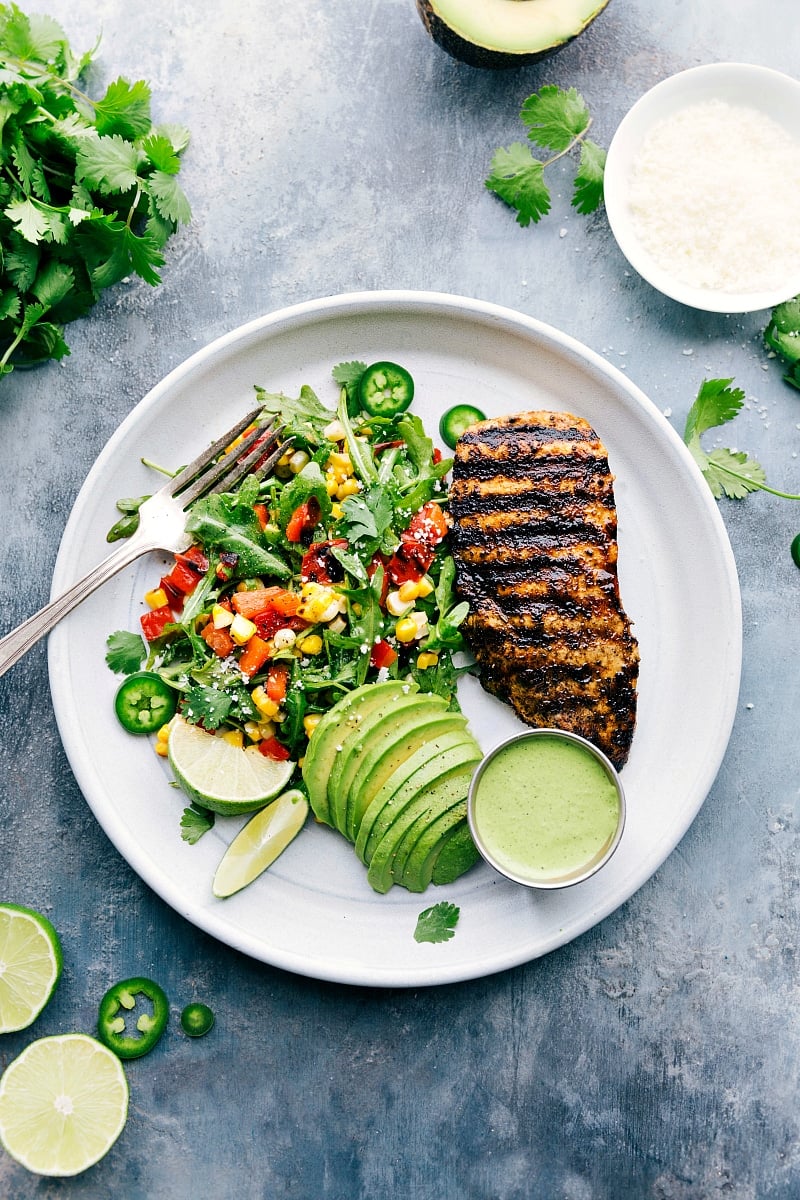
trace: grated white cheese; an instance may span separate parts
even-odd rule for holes
[[[777,289],[800,269],[800,144],[784,127],[757,110],[714,99],[689,106],[656,124],[645,139],[633,168],[629,201],[634,228],[639,240],[660,267],[690,287],[733,293],[743,293]]]

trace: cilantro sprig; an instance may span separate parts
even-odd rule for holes
[[[800,500],[800,496],[775,489],[767,485],[765,473],[761,465],[744,452],[721,448],[716,448],[707,453],[702,447],[701,438],[707,431],[732,421],[744,406],[745,394],[741,389],[732,387],[733,378],[704,380],[696,399],[688,413],[683,438],[699,467],[715,498],[744,499],[749,493],[760,490],[785,499]]]
[[[485,181],[486,187],[517,212],[517,222],[524,227],[537,222],[551,210],[550,190],[545,180],[545,169],[572,151],[579,150],[571,203],[582,215],[596,211],[602,200],[606,151],[587,137],[592,121],[588,106],[575,88],[564,90],[548,84],[526,99],[519,114],[528,131],[529,141],[552,153],[545,159],[536,157],[528,145],[519,141],[498,149],[492,158],[490,175]]]
[[[181,156],[189,141],[188,131],[174,125],[153,126],[150,111],[151,90],[146,82],[117,78],[100,97],[92,100],[80,82],[92,59],[94,50],[76,57],[61,27],[49,17],[25,14],[14,4],[0,6],[0,375],[9,373],[16,363],[60,359],[71,353],[64,337],[64,325],[92,309],[102,291],[134,272],[151,285],[159,284],[165,244],[179,225],[190,221],[191,209],[178,180]]]

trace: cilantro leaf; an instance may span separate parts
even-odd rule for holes
[[[532,221],[536,223],[550,211],[551,205],[549,189],[544,181],[544,165],[535,159],[529,148],[522,143],[514,143],[506,148],[496,150],[491,163],[491,173],[485,181],[485,187],[517,211],[517,223],[526,228]]]
[[[716,448],[707,457],[703,472],[715,498],[720,498],[723,494],[729,498],[739,500],[744,498],[748,493],[762,489],[766,481],[765,472],[758,462],[749,458],[746,453]]]
[[[146,134],[151,128],[150,107],[151,90],[143,80],[132,84],[122,76],[109,85],[104,96],[94,103],[96,129],[101,136],[117,134],[126,139],[134,140]]]
[[[332,370],[332,377],[339,386],[347,388],[348,390],[357,386],[367,366],[364,362],[353,360],[335,365]]]
[[[184,809],[180,821],[181,839],[192,845],[196,844],[204,834],[214,827],[215,813],[193,803]]]
[[[460,908],[446,901],[442,901],[431,907],[424,910],[419,914],[413,938],[419,943],[426,942],[437,943],[447,941],[453,938],[456,925],[460,915]]]
[[[344,518],[343,535],[351,542],[379,543],[392,525],[394,510],[391,498],[383,486],[376,483],[364,491],[349,497],[342,504]]]
[[[596,211],[603,199],[603,190],[604,172],[607,154],[605,150],[592,141],[587,139],[581,145],[579,164],[574,180],[574,191],[571,203],[583,215]]]
[[[208,730],[215,730],[225,721],[231,709],[232,697],[221,689],[198,684],[189,689],[186,694],[182,714],[190,724],[201,724]]]
[[[520,115],[523,123],[529,130],[529,138],[539,145],[558,153],[566,151],[575,139],[586,132],[591,122],[589,111],[583,99],[574,87],[564,91],[553,85],[546,85],[524,101]]]
[[[139,670],[147,655],[147,651],[143,638],[139,635],[126,630],[120,630],[110,634],[107,640],[107,652],[105,658],[107,664],[114,673],[129,675]]]

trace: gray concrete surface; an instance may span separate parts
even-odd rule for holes
[[[800,1195],[797,936],[800,913],[797,733],[800,574],[788,555],[800,506],[761,495],[721,505],[741,577],[745,630],[741,707],[719,777],[688,834],[651,880],[603,924],[544,959],[481,981],[429,990],[381,991],[320,984],[253,962],[202,934],[150,892],[106,839],[76,787],[55,728],[42,645],[0,682],[0,875],[4,897],[48,911],[65,943],[65,976],[35,1033],[90,1030],[107,981],[141,971],[159,978],[171,997],[203,997],[218,1014],[212,1035],[188,1046],[174,1027],[155,1052],[130,1067],[132,1102],[127,1129],[106,1159],[74,1181],[38,1180],[0,1153],[0,1195],[12,1200],[71,1196],[85,1200],[379,1200],[789,1200]],[[601,212],[585,219],[569,209],[567,169],[549,219],[525,231],[482,186],[493,149],[521,137],[517,114],[524,98],[546,82],[579,88],[595,115],[595,139],[606,145],[627,108],[650,86],[678,69],[727,58],[798,70],[797,0],[616,0],[585,35],[550,61],[517,71],[484,73],[451,61],[428,40],[411,0],[222,0],[218,3],[52,0],[45,6],[81,50],[103,32],[94,81],[99,88],[119,74],[150,81],[157,117],[188,124],[194,137],[181,175],[195,211],[192,224],[170,244],[162,286],[120,285],[69,332],[73,353],[65,362],[0,381],[3,513],[0,630],[46,600],[58,543],[74,497],[105,441],[146,391],[192,352],[242,321],[297,301],[354,289],[419,288],[476,296],[518,308],[575,336],[625,371],[680,428],[703,377],[733,375],[751,400],[737,422],[736,443],[758,456],[772,482],[800,491],[800,401],[760,345],[766,315],[707,316],[665,300],[628,271]],[[2,1038],[0,1068],[27,1044],[31,1031]]]

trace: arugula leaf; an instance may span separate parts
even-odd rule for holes
[[[241,503],[238,494],[211,494],[199,500],[190,508],[185,530],[197,537],[205,549],[235,554],[237,558],[236,576],[241,578],[254,577],[264,574],[286,580],[291,574],[291,569],[284,560],[263,546],[260,522],[251,504]]]
[[[143,638],[139,635],[126,630],[119,630],[110,634],[107,640],[107,652],[105,658],[107,664],[114,673],[129,675],[139,670],[147,655],[147,651]]]
[[[527,145],[518,141],[494,151],[485,187],[518,213],[516,219],[523,228],[539,222],[551,209],[550,191],[545,180],[545,169],[580,146],[571,204],[582,214],[594,213],[603,199],[603,180],[606,152],[586,137],[592,121],[587,104],[574,87],[564,91],[553,85],[546,85],[525,99],[520,112],[521,120],[528,130],[528,139],[551,153],[545,160],[538,159]]]
[[[699,390],[697,397],[687,415],[683,438],[716,499],[726,496],[731,499],[741,500],[749,493],[761,490],[785,499],[800,499],[800,496],[776,490],[767,485],[765,472],[758,462],[749,458],[745,452],[717,448],[708,453],[703,448],[700,440],[703,434],[734,419],[743,406],[745,395],[741,389],[731,387],[733,378],[705,380]]]
[[[460,915],[460,908],[449,902],[441,901],[435,905],[422,911],[419,915],[414,933],[414,939],[420,943],[427,942],[438,943],[450,940],[454,937],[455,928]]]
[[[225,721],[231,709],[232,697],[220,689],[199,684],[190,688],[186,694],[182,714],[190,724],[202,724],[207,730],[215,730]]]
[[[184,809],[180,820],[181,834],[181,839],[192,845],[196,844],[204,834],[214,827],[215,816],[213,812],[199,806],[193,802],[190,806]]]

